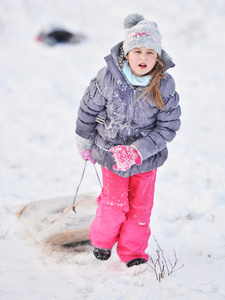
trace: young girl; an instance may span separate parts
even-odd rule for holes
[[[97,259],[106,260],[111,256],[111,249],[117,241],[117,253],[121,260],[129,267],[147,262],[148,256],[145,251],[147,247],[150,234],[149,222],[152,209],[157,168],[163,165],[168,156],[167,143],[173,140],[180,125],[181,110],[178,104],[179,99],[172,76],[165,72],[174,65],[167,53],[162,49],[161,36],[156,23],[148,21],[138,14],[131,14],[124,20],[125,40],[112,48],[111,53],[105,59],[107,64],[90,83],[81,101],[76,126],[76,141],[79,152],[83,159],[99,163],[102,169],[103,187],[100,195],[97,200],[98,206],[95,218],[90,228],[90,239],[94,247],[93,253]]]

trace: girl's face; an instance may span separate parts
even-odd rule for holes
[[[141,47],[139,48],[135,48],[129,51],[128,56],[127,54],[126,58],[128,61],[133,74],[137,76],[142,76],[148,74],[154,67],[156,63],[157,59],[157,53],[153,50],[145,47]]]

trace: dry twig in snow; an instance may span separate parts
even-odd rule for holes
[[[156,251],[157,255],[157,257],[155,261],[151,255],[150,254],[148,264],[151,269],[155,272],[156,278],[160,283],[163,278],[164,278],[165,274],[165,268],[167,271],[167,275],[169,276],[174,272],[181,269],[185,265],[183,265],[180,267],[176,268],[178,261],[175,250],[174,251],[174,263],[171,263],[171,261],[169,259],[167,260],[164,255],[164,253],[162,249],[159,245],[155,237],[153,236],[155,241],[158,248]]]

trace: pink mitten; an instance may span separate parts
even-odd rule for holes
[[[78,148],[79,153],[80,155],[84,160],[88,160],[94,164],[97,163],[93,160],[92,156],[91,151],[91,149],[84,149]]]
[[[113,169],[116,170],[121,171],[125,171],[129,169],[133,164],[141,165],[142,161],[141,157],[136,149],[131,146],[119,145],[110,149],[110,150],[113,154],[113,156],[116,162],[116,165],[113,165]]]

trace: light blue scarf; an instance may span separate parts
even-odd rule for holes
[[[123,70],[122,70],[124,74],[129,81],[133,86],[144,86],[148,85],[152,77],[151,75],[137,76],[136,75],[132,73],[131,69],[127,60],[125,60]]]

